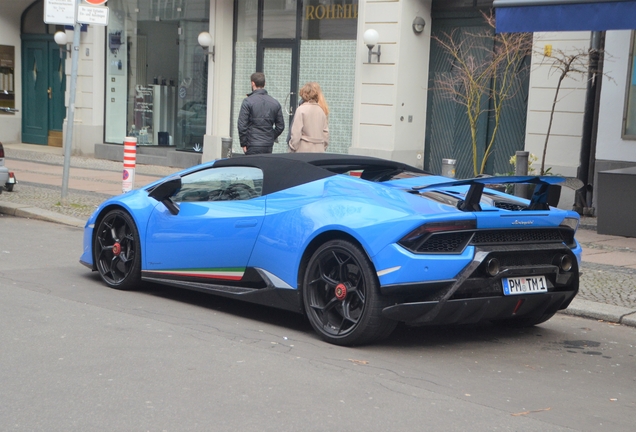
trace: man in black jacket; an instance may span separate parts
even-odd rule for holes
[[[276,139],[283,131],[285,127],[282,111],[280,103],[270,96],[264,88],[265,84],[265,75],[259,71],[251,75],[251,80],[252,92],[243,100],[237,124],[239,134],[240,144],[246,155],[268,153],[272,153],[273,144]]]

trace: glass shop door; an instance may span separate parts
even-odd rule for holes
[[[298,103],[298,71],[301,22],[299,15],[302,11],[302,0],[236,0],[237,19],[236,26],[235,57],[233,115],[233,147],[235,152],[240,150],[236,128],[236,122],[243,98],[251,91],[249,75],[254,72],[260,71],[264,72],[266,80],[265,88],[272,97],[279,101],[283,109],[285,124],[285,130],[274,146],[273,153],[287,153],[287,138],[291,121]]]

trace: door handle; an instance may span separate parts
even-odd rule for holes
[[[52,88],[50,87],[49,86],[47,90],[48,96],[49,97],[47,98],[52,99]]]
[[[238,228],[247,228],[254,227],[258,224],[258,220],[256,219],[247,219],[243,220],[240,220],[235,223],[235,227]]]
[[[291,102],[290,97],[290,96],[294,94],[294,92],[291,92],[286,96],[284,104],[286,113],[288,115],[293,115],[294,110],[293,106],[292,108],[288,102],[288,101]]]

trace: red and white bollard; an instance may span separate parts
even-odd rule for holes
[[[127,137],[124,139],[123,176],[122,190],[124,193],[130,191],[134,188],[134,184],[136,160],[136,152],[137,138],[133,137]]]

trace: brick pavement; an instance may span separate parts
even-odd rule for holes
[[[43,219],[82,227],[87,218],[105,198],[121,193],[122,163],[83,157],[72,157],[69,175],[69,191],[66,202],[61,203],[61,185],[63,158],[62,149],[28,144],[4,144],[6,156],[5,163],[10,170],[15,172],[19,183],[11,193],[5,192],[0,195],[0,213],[4,213]],[[564,313],[636,326],[636,238],[630,238],[596,234],[596,218],[582,218],[577,237],[583,248],[582,274],[579,294]],[[140,187],[159,178],[178,171],[176,168],[138,165],[136,171],[136,187]]]

